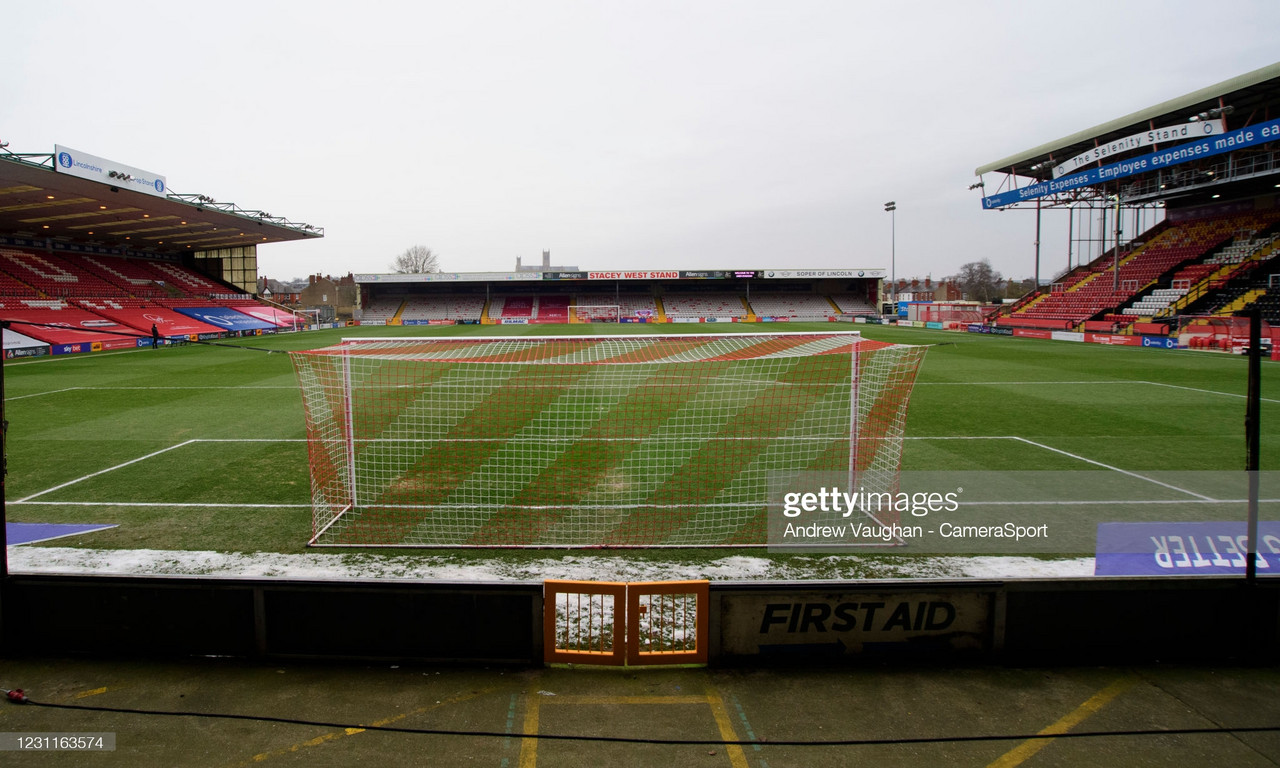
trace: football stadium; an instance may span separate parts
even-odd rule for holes
[[[973,216],[1011,210],[1069,219],[1069,268],[1036,267],[1034,290],[1005,303],[901,297],[893,267],[875,259],[841,268],[646,269],[521,265],[513,272],[357,273],[350,318],[263,293],[257,258],[277,244],[321,240],[323,227],[168,188],[165,176],[58,144],[50,151],[0,149],[0,323],[3,327],[4,527],[0,628],[9,679],[0,680],[11,701],[37,705],[0,714],[6,737],[109,738],[113,756],[151,765],[133,717],[158,719],[156,741],[209,743],[207,754],[164,753],[178,764],[222,765],[311,760],[415,765],[412,748],[368,745],[402,732],[448,740],[448,754],[486,754],[502,765],[670,763],[673,744],[709,765],[850,764],[846,749],[897,765],[911,743],[939,763],[1020,765],[1053,738],[1083,736],[1056,764],[1136,764],[1193,747],[1192,765],[1215,751],[1196,738],[1241,740],[1251,765],[1278,759],[1274,663],[1280,631],[1280,431],[1280,383],[1280,63],[1236,77],[975,168]],[[1165,720],[1163,704],[1091,729],[1075,727],[1105,707],[1121,709],[1160,672],[1098,673],[1049,690],[1026,670],[1042,665],[1190,664],[1184,702],[1217,671],[1196,665],[1257,664],[1255,684],[1212,715]],[[960,736],[965,719],[935,713],[939,729],[911,730],[891,704],[869,730],[805,730],[827,717],[799,691],[826,684],[842,702],[864,695],[846,671],[882,670],[938,701],[998,709],[981,736]],[[796,711],[770,721],[753,675],[792,696]],[[126,694],[149,676],[174,693],[149,702]],[[270,687],[274,675],[308,678],[286,692]],[[357,716],[317,702],[352,696]]]

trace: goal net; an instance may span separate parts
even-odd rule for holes
[[[543,547],[763,546],[766,542],[771,479],[782,473],[839,472],[869,491],[895,489],[908,398],[924,348],[863,341],[856,332],[713,335],[350,339],[328,348],[292,353],[305,407],[313,509],[311,546]]]
[[[578,305],[573,308],[575,320],[580,323],[601,322],[619,322],[620,314],[620,305]]]

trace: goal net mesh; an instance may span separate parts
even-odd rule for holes
[[[891,491],[896,484],[907,403],[924,347],[883,344],[842,332],[657,336],[351,339],[324,349],[291,353],[304,399],[313,508],[311,545],[337,546],[527,547],[754,546],[765,542],[771,478],[783,473],[856,472],[860,488]]]
[[[620,305],[576,305],[573,309],[575,319],[579,322],[585,323],[592,322],[619,322],[620,316]]]

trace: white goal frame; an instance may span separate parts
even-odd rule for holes
[[[313,506],[311,546],[394,547],[763,547],[755,532],[775,478],[801,472],[837,472],[844,482],[882,489],[896,484],[907,400],[923,348],[866,341],[855,331],[765,333],[346,338],[332,348],[293,353],[307,418]],[[535,533],[528,541],[520,539],[527,524]]]
[[[578,323],[607,322],[617,323],[621,321],[621,310],[620,305],[614,304],[602,304],[598,305],[576,305],[571,309]],[[612,318],[598,319],[598,316],[590,313],[591,310],[612,310]]]

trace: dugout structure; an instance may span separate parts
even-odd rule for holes
[[[1178,325],[1175,335],[1180,346],[1191,349],[1223,350],[1242,354],[1249,346],[1249,318],[1244,316],[1222,315],[1181,315],[1176,318]],[[1269,351],[1273,344],[1272,340],[1273,326],[1264,321],[1261,327],[1263,349]]]
[[[896,483],[908,399],[924,348],[867,341],[855,332],[808,333],[468,338],[348,339],[333,347],[292,354],[305,405],[313,508],[311,546],[537,547],[762,546],[766,541],[770,497],[780,478],[815,472],[832,473],[869,490],[890,490]]]

